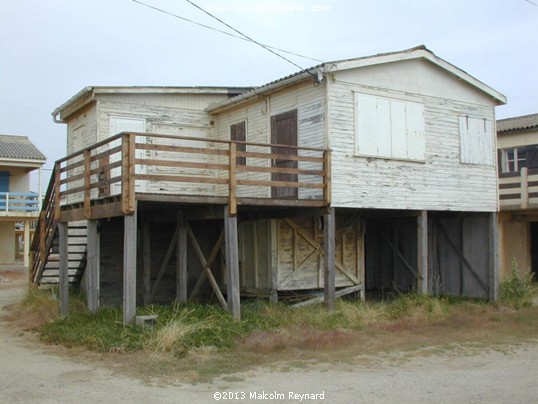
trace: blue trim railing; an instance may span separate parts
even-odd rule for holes
[[[31,192],[24,193],[20,192],[0,192],[0,213],[5,212],[39,212],[39,196],[37,193]]]

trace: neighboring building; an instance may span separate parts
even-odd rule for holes
[[[14,264],[17,260],[17,253],[19,241],[23,243],[23,259],[24,265],[28,266],[31,225],[39,215],[40,204],[39,189],[30,191],[30,171],[39,170],[39,178],[41,178],[41,168],[46,161],[45,157],[26,136],[20,136],[0,135],[0,264]]]
[[[533,271],[535,279],[538,279],[538,114],[527,115],[504,119],[497,121],[497,141],[499,165],[500,231],[501,276],[507,275],[514,267],[524,271]]]
[[[324,288],[326,301],[331,302],[336,289],[339,294],[392,289],[496,299],[498,266],[496,259],[498,198],[495,144],[495,106],[506,103],[506,97],[421,46],[405,51],[325,63],[254,89],[89,87],[53,112],[56,121],[67,124],[69,153],[80,151],[57,163],[56,217],[66,235],[66,223],[88,219],[92,262],[86,280],[93,309],[99,302],[124,304],[124,319],[131,322],[135,303],[196,297],[207,278],[220,301],[238,315],[239,296],[266,296],[273,300],[291,292],[306,294]],[[41,271],[36,266],[33,280],[40,282]],[[121,131],[137,133],[114,136]]]

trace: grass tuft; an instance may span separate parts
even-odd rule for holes
[[[512,270],[509,276],[502,281],[500,285],[500,298],[502,303],[514,309],[518,309],[531,306],[533,297],[533,273],[529,271],[522,272],[518,267],[515,261],[512,264]]]

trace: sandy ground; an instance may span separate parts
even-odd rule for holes
[[[229,402],[268,402],[275,403],[302,402],[345,403],[375,402],[390,403],[529,403],[538,402],[538,343],[505,347],[501,350],[485,349],[456,349],[428,355],[414,355],[395,353],[369,358],[357,358],[356,365],[342,364],[313,365],[299,369],[283,365],[272,369],[262,368],[217,380],[210,384],[157,386],[145,384],[141,381],[116,374],[99,365],[82,363],[75,358],[61,357],[52,353],[50,349],[26,335],[18,335],[0,320],[0,402],[5,403],[122,403],[208,403],[220,401]],[[24,281],[13,281],[8,278],[0,280],[0,308],[12,303],[22,296],[25,285]],[[290,398],[290,392],[302,394],[319,394],[315,399],[300,395]]]

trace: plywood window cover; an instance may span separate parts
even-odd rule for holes
[[[425,163],[425,133],[424,104],[415,100],[388,97],[356,92],[354,96],[355,136],[355,155],[362,157]],[[361,113],[368,114],[367,107],[363,108],[366,103],[375,103],[375,114],[380,119],[367,121],[361,118]],[[372,126],[372,130],[365,127],[368,123]],[[378,137],[385,136],[385,143]],[[361,137],[365,132],[369,136]],[[362,102],[362,107],[358,105]]]

